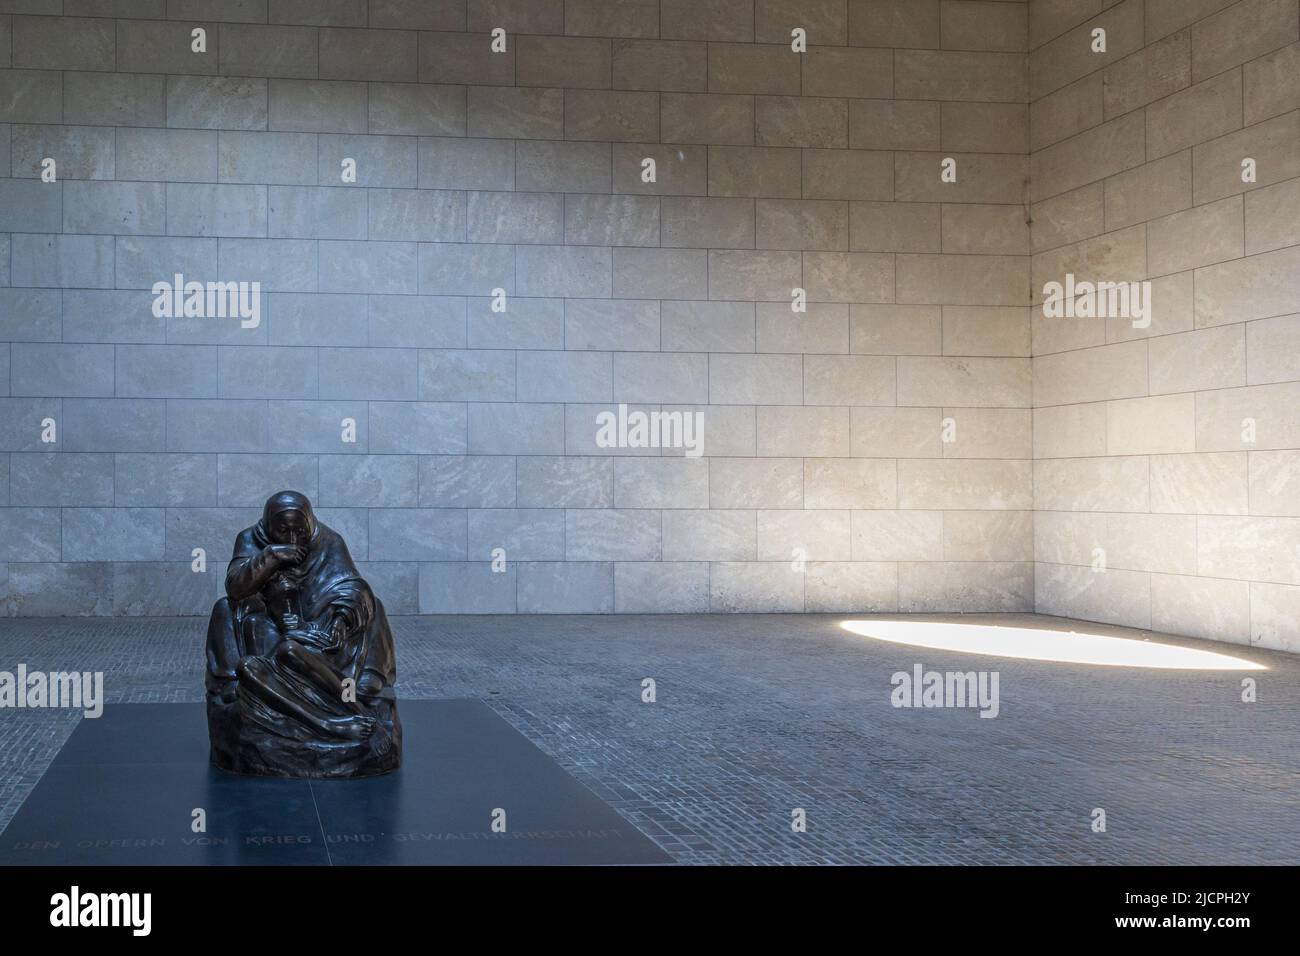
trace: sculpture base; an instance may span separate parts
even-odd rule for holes
[[[298,739],[269,730],[240,701],[231,706],[210,702],[207,706],[211,763],[222,770],[243,775],[325,779],[376,776],[396,770],[401,765],[402,731],[395,701],[382,701],[383,715],[376,723],[374,732],[366,739],[357,741],[311,739],[303,732]]]
[[[204,704],[122,704],[106,706],[102,718],[83,719],[0,837],[0,865],[151,865],[670,864],[665,853],[480,700],[401,701],[405,737],[402,767],[393,773],[357,779],[296,779],[238,776],[211,767]],[[194,832],[195,809],[204,811],[205,832]],[[505,832],[493,832],[496,810],[504,811]]]

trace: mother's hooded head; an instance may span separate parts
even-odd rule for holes
[[[270,497],[265,504],[260,529],[267,540],[274,544],[309,545],[316,536],[319,527],[310,502],[306,496],[294,491],[281,491]]]

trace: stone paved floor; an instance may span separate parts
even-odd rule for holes
[[[1300,857],[1300,657],[1181,638],[1160,639],[1244,656],[1271,668],[1250,674],[1258,680],[1259,702],[1241,703],[1241,673],[1134,669],[1031,662],[910,648],[853,636],[837,627],[842,615],[395,618],[401,698],[480,697],[682,863],[946,863],[1295,864]],[[104,670],[108,702],[201,701],[204,620],[188,619],[0,620],[0,669]],[[7,823],[81,717],[65,711],[0,710],[0,827]],[[998,719],[979,719],[975,710],[892,708],[890,675],[920,663],[933,670],[997,670],[1002,708]],[[1141,638],[1147,634],[1028,615],[967,615],[961,620],[1086,629]],[[808,832],[791,832],[791,809],[807,810]],[[1107,811],[1107,833],[1090,832],[1094,807]],[[641,680],[656,680],[657,702],[641,703]]]

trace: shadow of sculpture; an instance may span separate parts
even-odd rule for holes
[[[396,675],[394,644],[384,609],[354,565],[341,535],[317,521],[307,497],[287,490],[268,499],[260,522],[239,534],[225,580],[226,595],[213,608],[207,635],[207,710],[212,763],[223,770],[246,774],[315,778],[366,776],[394,771],[401,763],[401,731],[393,686]]]

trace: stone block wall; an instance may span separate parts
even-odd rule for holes
[[[207,613],[234,539],[269,493],[287,486],[309,494],[395,613],[962,610],[1028,610],[1034,605],[1030,313],[1028,3],[995,0],[0,0],[0,248],[0,612],[19,615]],[[235,318],[154,315],[156,282],[259,283],[260,317],[252,328]],[[605,446],[599,415],[626,411],[700,414],[702,450]],[[42,182],[43,160],[56,160],[57,180]],[[806,53],[791,50],[796,27],[806,33]]]
[[[1048,318],[1035,309],[1033,339],[1036,608],[1043,612],[1291,650],[1300,649],[1300,186],[1300,4],[1293,0],[1074,0],[1030,4],[1030,60],[1033,275],[1037,302],[1046,283],[1072,273],[1080,281],[1150,281],[1153,306],[1149,328],[1121,318]],[[1107,52],[1091,51],[1096,29],[1107,31]]]

